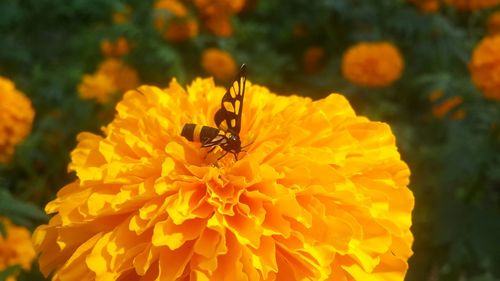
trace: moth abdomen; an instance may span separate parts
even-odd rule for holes
[[[205,143],[210,140],[214,139],[219,133],[220,131],[219,129],[207,126],[200,125],[196,124],[188,123],[184,125],[182,129],[181,136],[185,137],[188,140],[194,142],[198,142]]]

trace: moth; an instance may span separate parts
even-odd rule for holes
[[[185,137],[189,141],[201,143],[201,147],[211,147],[208,153],[212,152],[217,147],[221,148],[226,152],[217,159],[220,159],[229,153],[234,154],[235,160],[238,160],[238,155],[242,150],[241,142],[239,134],[241,129],[241,123],[246,80],[246,75],[247,69],[243,63],[236,77],[231,84],[222,98],[220,109],[214,114],[214,120],[217,128],[197,124],[189,123],[184,124],[182,129],[181,136]]]

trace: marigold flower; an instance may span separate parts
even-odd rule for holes
[[[411,2],[415,5],[422,11],[428,13],[432,12],[436,12],[439,8],[440,5],[439,0],[410,0],[410,2]]]
[[[496,11],[498,12],[495,12],[489,16],[487,24],[487,28],[490,35],[500,35],[500,11]]]
[[[188,15],[188,11],[186,7],[180,1],[176,0],[158,0],[157,2],[156,0],[154,7],[158,10],[163,10],[174,15],[178,17],[185,17]]]
[[[303,58],[303,63],[304,71],[307,73],[313,73],[317,72],[322,68],[325,55],[325,50],[321,47],[308,47],[304,53]]]
[[[7,234],[6,238],[0,235],[0,273],[7,268],[7,267],[17,265],[26,270],[30,270],[32,262],[35,257],[35,251],[31,239],[31,233],[26,228],[14,225],[6,218],[0,218],[0,223],[4,224]],[[15,280],[13,275],[6,280]]]
[[[465,11],[474,11],[478,10],[492,7],[500,4],[500,0],[445,0],[446,3],[457,8],[457,9]]]
[[[469,69],[471,73],[473,82],[475,83],[476,87],[481,90],[486,98],[496,100],[500,100],[500,35],[484,38],[475,48],[473,52],[471,61],[469,64]]]
[[[224,80],[228,80],[233,78],[237,72],[237,68],[236,63],[232,57],[228,52],[219,49],[213,48],[209,48],[203,52],[202,57],[202,66],[208,73],[212,75],[217,79]]]
[[[84,75],[82,81],[78,87],[79,96],[83,99],[96,99],[100,103],[106,103],[110,101],[111,97],[117,90],[114,82],[112,78],[102,73],[97,73],[91,74]]]
[[[166,90],[146,86],[126,93],[118,104],[116,117],[104,130],[104,136],[87,133],[80,134],[69,167],[79,178],[58,192],[57,198],[46,206],[46,212],[54,215],[47,225],[39,226],[34,234],[35,247],[40,253],[40,268],[45,275],[55,270],[54,280],[368,280],[403,280],[412,251],[411,216],[414,200],[408,186],[410,170],[402,160],[395,145],[395,138],[388,125],[356,115],[346,99],[336,93],[314,103],[309,98],[276,96],[263,87],[247,83],[241,133],[242,143],[247,146],[237,162],[230,156],[214,162],[223,151],[207,154],[207,149],[180,136],[182,125],[189,122],[214,126],[213,115],[220,105],[225,89],[215,86],[212,79],[197,79],[185,90],[174,79]]]
[[[118,91],[122,91],[123,92],[135,88],[139,86],[139,80],[137,72],[130,66],[126,64],[122,61],[117,59],[107,59],[102,63],[101,63],[98,69],[98,73],[101,73],[111,78],[113,81]]]
[[[436,90],[430,93],[432,94],[429,95],[429,99],[431,102],[435,102],[439,99],[444,96],[444,92],[440,90]]]
[[[135,88],[139,85],[139,80],[137,72],[131,67],[120,60],[112,58],[108,58],[104,62],[100,64],[96,73],[91,75],[84,75],[82,83],[77,87],[81,98],[86,99],[95,99],[100,103],[105,103],[109,102],[113,94]]]
[[[342,70],[344,77],[353,83],[363,86],[374,87],[382,87],[387,86],[400,78],[403,70],[404,64],[403,58],[397,48],[392,44],[384,42],[376,42],[374,43],[359,43],[351,47],[344,53],[342,63]]]
[[[203,14],[208,15],[214,15],[222,13],[225,14],[235,14],[241,12],[245,5],[245,0],[194,0],[195,5]]]
[[[222,37],[228,37],[232,35],[233,33],[233,28],[231,24],[230,17],[229,15],[222,15],[221,13],[221,15],[206,17],[204,21],[205,26],[208,31],[217,36]]]
[[[112,18],[113,22],[117,24],[121,24],[127,22],[129,19],[132,12],[132,8],[130,6],[126,5],[122,7],[122,9],[114,13],[113,12]]]
[[[451,97],[443,100],[444,92],[440,90],[434,90],[429,96],[429,100],[435,104],[432,108],[432,112],[434,116],[438,118],[442,118],[448,114],[448,113],[452,112],[451,115],[452,119],[456,120],[460,120],[465,118],[465,110],[461,109],[462,108],[457,109],[457,105],[458,106],[463,103],[463,99],[458,96]]]
[[[113,43],[110,39],[106,39],[101,42],[101,51],[105,56],[110,57],[119,57],[128,54],[130,50],[130,47],[128,42],[124,37],[120,37]]]
[[[432,110],[433,115],[439,118],[442,118],[447,114],[454,109],[459,105],[463,103],[463,99],[459,96],[455,96],[445,100],[445,101],[441,103],[434,106]],[[458,118],[461,119],[465,116],[463,110],[459,110],[454,113],[461,111],[463,112],[456,115],[453,115],[454,119]]]
[[[23,93],[16,89],[13,82],[5,78],[0,76],[0,163],[4,163],[8,162],[14,153],[14,149],[17,144],[21,143],[30,132],[35,113],[32,107],[31,102]]]
[[[233,30],[230,19],[232,15],[239,13],[243,9],[245,5],[245,0],[194,0],[194,4],[198,9],[206,27],[208,31],[212,33],[217,36],[224,37],[232,36]]]
[[[160,0],[155,3],[155,8],[157,12],[154,23],[157,30],[162,33],[165,38],[166,39],[172,42],[180,42],[188,40],[195,37],[198,33],[198,24],[196,20],[190,16],[186,7],[180,2],[176,0]]]
[[[456,111],[452,113],[452,119],[457,120],[461,120],[465,118],[466,114],[465,110],[463,109],[460,109],[456,110]]]

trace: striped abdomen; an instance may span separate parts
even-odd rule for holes
[[[212,127],[199,125],[195,124],[188,123],[183,126],[182,130],[181,135],[187,139],[187,140],[195,142],[200,142],[203,144],[209,142],[209,141],[214,139],[217,135],[219,135],[220,130]]]

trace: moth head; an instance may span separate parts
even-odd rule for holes
[[[239,137],[239,135],[231,133],[228,138],[228,146],[233,150],[237,152],[240,152],[241,150],[241,141]]]

